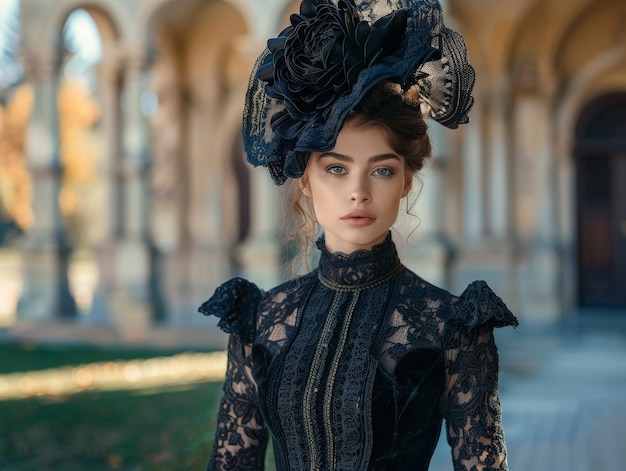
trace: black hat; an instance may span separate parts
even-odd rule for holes
[[[368,91],[383,81],[395,83],[405,91],[418,86],[420,106],[423,113],[451,129],[470,120],[467,115],[473,104],[472,92],[476,74],[469,63],[465,41],[460,34],[444,26],[441,6],[437,0],[339,0],[337,4],[330,0],[303,0],[299,12],[291,16],[291,25],[277,37],[269,39],[265,50],[256,61],[249,82],[243,119],[243,141],[248,161],[255,166],[267,166],[275,184],[280,185],[289,177],[298,178],[302,176],[311,152],[325,152],[334,148],[338,134],[346,118]]]

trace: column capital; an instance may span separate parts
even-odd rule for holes
[[[499,118],[504,116],[511,107],[513,100],[513,88],[510,80],[501,80],[491,85],[489,90],[485,92],[485,100],[489,108],[491,113]]]
[[[519,59],[514,68],[514,75],[512,79],[514,87],[516,93],[531,97],[537,98],[547,102],[553,102],[559,91],[559,81],[553,65],[544,59],[540,59],[529,54]]]
[[[138,47],[130,46],[124,46],[120,49],[119,58],[120,65],[127,70],[132,71],[142,71],[148,66],[148,55],[145,50]]]
[[[35,82],[51,80],[57,72],[60,65],[60,58],[58,53],[53,49],[48,48],[34,49],[23,49],[21,55],[25,70],[30,79]]]

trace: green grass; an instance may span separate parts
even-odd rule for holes
[[[0,401],[0,471],[24,471],[123,470],[136,471],[159,470],[204,470],[211,450],[217,408],[221,392],[221,384],[214,382],[148,390],[113,392],[88,392],[56,399],[34,398],[20,400]],[[85,347],[51,348],[25,348],[4,345],[0,347],[0,368],[2,373],[33,370],[92,362],[122,359],[149,358],[178,352],[121,349],[108,350]]]
[[[0,400],[0,471],[107,471],[112,470],[135,471],[151,471],[204,470],[211,452],[221,388],[220,381],[174,387],[114,392],[89,392],[58,398],[33,398],[18,400]],[[0,374],[33,371],[64,366],[106,361],[144,359],[172,355],[183,351],[179,350],[136,349],[126,348],[106,349],[87,346],[58,346],[14,345],[0,345]],[[267,452],[266,471],[275,470],[271,446]]]
[[[134,348],[101,348],[84,345],[58,346],[40,346],[28,344],[0,344],[0,374],[6,374],[15,372],[32,371],[58,367],[104,361],[143,359],[172,355],[184,351],[180,349],[152,349],[144,348],[140,349]]]

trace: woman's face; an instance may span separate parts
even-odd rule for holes
[[[348,254],[360,249],[369,249],[383,241],[397,217],[401,198],[411,189],[413,173],[405,168],[405,159],[393,151],[382,131],[374,127],[364,129],[356,127],[347,122],[338,136],[336,146],[331,152],[312,153],[301,181],[303,193],[312,199],[316,219],[325,231],[325,242],[328,250]]]

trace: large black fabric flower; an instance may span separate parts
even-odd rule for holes
[[[336,6],[331,0],[303,0],[300,13],[291,16],[291,27],[282,32],[279,36],[268,41],[269,54],[258,69],[257,77],[267,83],[266,92],[270,97],[281,101],[286,108],[272,117],[271,125],[274,132],[288,140],[296,140],[304,127],[324,123],[337,99],[349,93],[357,82],[360,72],[383,60],[397,50],[398,44],[405,32],[407,23],[407,11],[403,9],[395,11],[379,19],[371,25],[360,18],[359,12],[353,0],[340,0]]]

